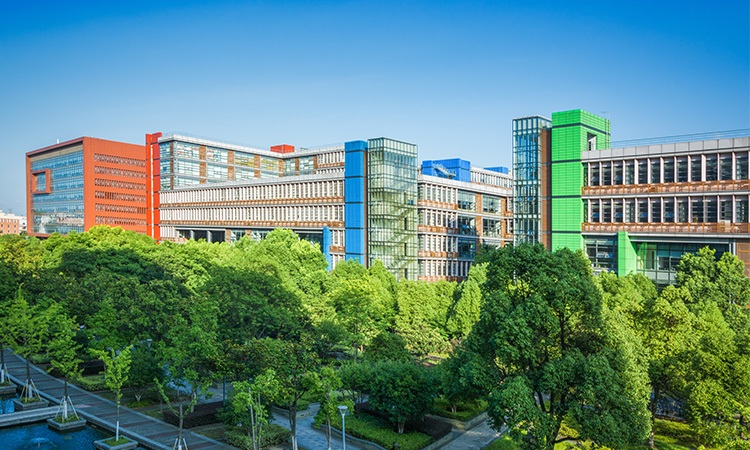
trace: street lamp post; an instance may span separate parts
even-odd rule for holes
[[[345,416],[348,409],[348,407],[344,405],[339,405],[338,408],[341,414],[342,420],[342,438],[343,450],[346,450],[345,426]]]

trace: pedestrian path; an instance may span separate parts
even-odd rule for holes
[[[319,409],[319,404],[311,404],[307,410],[297,413],[296,433],[298,442],[298,446],[308,450],[327,450],[327,440],[324,431],[313,428],[314,418]],[[273,411],[271,422],[289,429],[290,427],[288,418]],[[331,450],[343,450],[343,442],[340,433],[333,433],[331,440]],[[347,435],[346,450],[364,450]]]
[[[141,445],[155,449],[172,449],[173,445],[178,434],[178,428],[151,417],[121,406],[120,413],[120,433],[130,438],[138,441]],[[115,403],[69,384],[68,392],[79,415],[91,422],[110,431],[115,432],[117,412]],[[63,381],[56,379],[40,369],[31,365],[31,376],[42,397],[50,401],[52,406],[59,404],[64,388]],[[5,360],[12,380],[17,383],[23,383],[26,377],[26,369],[25,360],[6,348],[5,353]],[[215,449],[230,449],[231,447],[209,438],[184,430],[183,433],[190,450]]]
[[[468,430],[461,432],[454,431],[456,437],[438,449],[443,450],[479,450],[488,445],[507,431],[507,427],[503,426],[502,430],[499,432],[491,428],[487,420]]]

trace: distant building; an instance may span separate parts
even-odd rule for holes
[[[552,121],[539,117],[514,120],[514,153],[517,242],[540,242],[552,250],[564,247],[584,250],[596,271],[614,271],[621,275],[634,272],[645,274],[661,286],[674,282],[676,268],[682,255],[708,245],[719,253],[732,252],[745,262],[745,272],[750,276],[750,238],[748,204],[750,197],[748,154],[750,147],[749,130],[634,141],[611,145],[608,120],[581,110],[552,113]]]
[[[5,213],[0,210],[0,235],[5,234],[20,234],[27,231],[27,222],[26,217],[22,216],[18,216],[14,214],[10,213]]]
[[[146,152],[144,146],[87,137],[83,137],[26,153],[28,235],[46,237],[53,233],[83,232],[96,225],[117,226],[141,233],[147,233],[146,220],[147,216],[148,178]]]
[[[306,239],[319,243],[331,266],[344,259],[356,259],[366,266],[378,259],[398,278],[430,280],[465,278],[479,245],[499,246],[512,242],[512,216],[510,204],[512,179],[506,168],[479,169],[462,160],[425,161],[420,168],[417,163],[417,146],[385,137],[309,149],[297,149],[288,145],[272,147],[270,151],[221,143],[182,135],[168,135],[159,139],[160,194],[159,203],[161,239],[175,241],[204,238],[210,241],[230,241],[245,235],[261,237],[277,226],[290,228]]]

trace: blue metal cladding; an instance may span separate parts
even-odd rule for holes
[[[366,261],[365,235],[366,231],[366,180],[365,176],[366,154],[368,147],[367,141],[351,141],[345,143],[344,192],[345,207],[344,211],[345,227],[345,236],[346,260],[355,259],[364,265]]]
[[[509,174],[509,168],[507,167],[502,166],[499,166],[495,167],[486,167],[485,170],[487,170],[496,172],[504,174]]]
[[[322,236],[322,250],[326,259],[328,263],[328,271],[332,271],[332,257],[330,249],[331,244],[332,240],[332,234],[330,228],[324,225]]]
[[[459,181],[470,182],[471,180],[471,165],[470,161],[464,160],[458,158],[439,160],[430,160],[422,162],[422,174],[444,178],[454,179]]]

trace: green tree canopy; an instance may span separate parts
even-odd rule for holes
[[[540,246],[523,245],[518,247],[507,246],[489,253],[485,289],[485,301],[480,318],[465,342],[466,350],[473,354],[472,372],[467,378],[488,395],[490,407],[489,414],[497,430],[507,421],[510,432],[528,448],[552,449],[558,438],[560,426],[566,414],[573,414],[580,422],[580,435],[603,445],[617,446],[640,441],[649,431],[646,367],[638,367],[636,358],[607,320],[600,291],[594,282],[589,262],[582,253],[564,249],[551,253]]]

